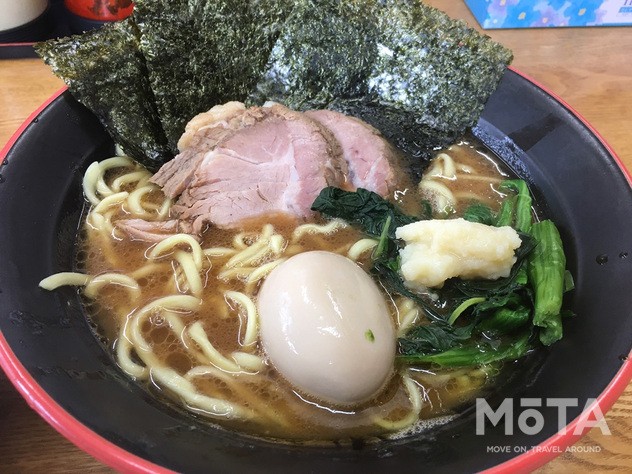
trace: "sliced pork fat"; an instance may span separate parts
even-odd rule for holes
[[[178,142],[178,148],[180,153],[190,146],[194,137],[200,129],[207,128],[218,127],[228,129],[235,129],[239,128],[239,122],[236,122],[246,110],[245,106],[242,102],[232,101],[224,104],[214,106],[209,111],[198,114],[189,121],[185,127],[185,131]]]

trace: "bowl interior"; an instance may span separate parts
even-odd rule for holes
[[[153,398],[124,375],[105,351],[84,317],[76,289],[66,287],[51,293],[38,289],[38,281],[51,274],[73,268],[78,224],[84,204],[80,180],[89,163],[112,156],[114,144],[93,115],[65,92],[44,109],[17,140],[0,167],[0,262],[0,328],[14,356],[47,394],[81,423],[120,448],[162,466],[178,471],[194,472],[212,469],[233,472],[259,471],[262,465],[273,472],[318,471],[339,472],[360,468],[369,473],[408,467],[427,468],[437,472],[472,471],[491,467],[516,455],[516,451],[488,453],[488,446],[535,446],[557,432],[557,407],[539,407],[546,421],[543,429],[532,436],[515,429],[512,437],[505,436],[505,424],[486,425],[485,435],[477,435],[474,406],[466,407],[462,415],[448,424],[407,440],[329,448],[287,446],[254,439],[213,427]],[[512,70],[508,72],[487,105],[474,133],[518,174],[529,182],[545,215],[553,219],[560,229],[576,286],[566,304],[577,316],[565,321],[565,338],[550,349],[515,365],[515,378],[491,398],[491,406],[507,397],[528,398],[571,398],[578,403],[566,411],[569,422],[579,415],[587,400],[598,396],[615,375],[632,346],[632,318],[628,317],[632,294],[626,287],[632,276],[632,190],[616,159],[583,122],[548,94]],[[514,409],[514,426],[521,411]]]

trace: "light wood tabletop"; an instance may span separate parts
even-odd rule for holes
[[[485,33],[514,51],[513,66],[562,98],[594,127],[617,154],[628,169],[632,169],[632,27],[595,27],[591,28],[569,28],[489,30]],[[109,469],[70,443],[31,410],[0,370],[0,473],[59,472],[113,472]],[[537,471],[541,473],[576,472],[630,472],[632,468],[632,383],[605,416],[612,435],[605,435],[595,427],[575,445],[577,449],[564,453]],[[63,85],[39,59],[0,59],[0,145],[6,142],[31,112]],[[452,0],[432,0],[427,2],[478,28],[477,23],[463,2]]]

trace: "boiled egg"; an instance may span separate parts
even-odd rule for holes
[[[262,346],[271,363],[283,377],[301,393],[322,401],[340,405],[356,404],[371,398],[383,388],[393,372],[396,340],[395,329],[384,296],[370,276],[355,263],[346,257],[326,251],[309,251],[292,257],[275,268],[267,277],[259,293],[257,302]]]

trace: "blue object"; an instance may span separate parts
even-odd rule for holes
[[[465,2],[481,26],[485,29],[520,28],[598,26],[617,26],[632,25],[632,2],[628,0],[540,0],[536,1],[528,0],[465,0]]]

